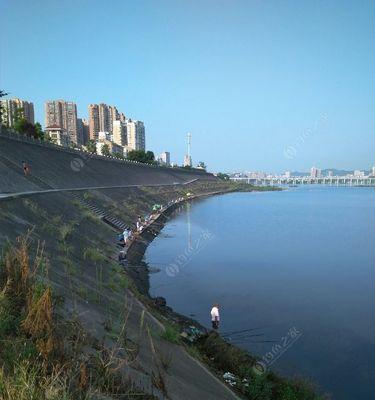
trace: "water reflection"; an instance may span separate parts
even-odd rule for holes
[[[222,306],[222,332],[229,332],[261,327],[258,333],[263,336],[250,338],[236,337],[238,344],[261,356],[272,350],[272,341],[279,341],[294,327],[304,335],[271,366],[288,374],[302,374],[318,381],[326,390],[333,391],[336,399],[372,399],[375,368],[371,363],[375,358],[375,317],[373,311],[375,303],[375,250],[372,242],[375,235],[375,191],[371,188],[322,188],[316,187],[279,193],[233,194],[206,199],[185,207],[163,230],[170,238],[165,240],[157,238],[147,250],[146,258],[149,263],[162,260],[165,266],[178,265],[177,273],[169,274],[161,266],[162,272],[150,276],[151,294],[165,296],[169,305],[185,315],[194,314],[203,325],[209,326],[209,310],[212,302],[218,301]]]

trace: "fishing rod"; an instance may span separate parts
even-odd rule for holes
[[[236,340],[245,339],[249,337],[257,337],[264,336],[264,333],[260,333],[262,334],[255,334],[249,335],[251,334],[246,334],[235,336],[236,335],[232,336],[224,337],[226,339],[232,341]]]
[[[271,343],[276,343],[279,341],[273,340],[266,340],[264,341],[238,341],[231,343],[234,344],[246,344],[244,343],[254,344]]]
[[[222,331],[221,336],[229,336],[239,334],[256,330],[260,329],[264,329],[268,327],[254,327],[256,328],[252,328],[236,331],[229,331],[223,332]]]
[[[233,343],[244,342],[250,340],[255,340],[255,338],[259,339],[261,338],[257,335],[249,335],[249,336],[241,338],[222,338],[229,343]]]

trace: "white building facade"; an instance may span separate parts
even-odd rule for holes
[[[46,130],[47,137],[54,143],[60,146],[67,147],[69,147],[71,143],[70,137],[64,128],[59,127],[61,126],[56,125],[52,125],[47,127],[46,126],[45,132]]]
[[[142,121],[132,120],[130,119],[125,122],[126,127],[127,137],[127,146],[128,150],[141,150],[145,151],[146,146],[145,145],[145,129],[144,125]]]
[[[112,131],[113,137],[113,142],[119,145],[124,147],[128,145],[127,138],[127,128],[126,123],[125,123],[120,120],[117,120],[113,121],[113,127]]]
[[[159,162],[164,165],[169,166],[170,166],[170,152],[165,151],[159,155]]]

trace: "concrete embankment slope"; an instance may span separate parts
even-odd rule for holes
[[[140,216],[149,211],[155,203],[165,204],[188,191],[195,194],[207,193],[214,187],[226,186],[225,182],[206,182],[199,180],[186,186],[144,187],[98,190],[90,190],[75,196],[69,191],[51,192],[33,196],[5,199],[0,202],[0,251],[7,241],[15,242],[17,236],[24,234],[30,229],[31,254],[35,254],[38,243],[43,243],[44,253],[48,260],[48,280],[56,297],[62,301],[57,310],[69,321],[74,319],[73,330],[78,320],[80,329],[88,341],[83,355],[92,354],[100,355],[97,345],[103,343],[107,349],[117,352],[116,346],[125,343],[124,354],[118,357],[123,367],[120,372],[125,379],[130,379],[136,388],[146,393],[152,393],[159,399],[182,400],[238,400],[237,396],[198,361],[190,356],[185,347],[174,343],[163,336],[164,329],[169,323],[153,306],[151,300],[137,293],[131,280],[128,273],[117,261],[117,232],[94,213],[85,204],[90,203],[116,216],[130,225]],[[144,267],[131,265],[130,270],[141,276]],[[160,393],[162,388],[167,394]],[[115,397],[105,397],[109,400]],[[78,200],[85,199],[86,203]]]
[[[35,141],[26,139],[13,134],[1,133],[0,138],[0,193],[10,193],[54,188],[59,189],[107,186],[136,185],[150,185],[184,183],[195,179],[206,180],[216,180],[214,176],[203,171],[177,169],[150,166],[111,159],[72,150],[65,150],[49,144],[45,145]],[[28,177],[24,176],[22,165],[23,160],[29,164],[31,173]]]

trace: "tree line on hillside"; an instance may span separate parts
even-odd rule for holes
[[[128,152],[126,157],[119,153],[111,153],[110,148],[108,144],[104,144],[101,149],[101,154],[105,156],[111,156],[115,157],[119,159],[125,159],[138,162],[152,164],[157,164],[157,161],[155,159],[154,153],[151,151],[136,150],[132,150]],[[93,140],[89,140],[86,144],[86,150],[91,153],[97,153],[96,142]]]

